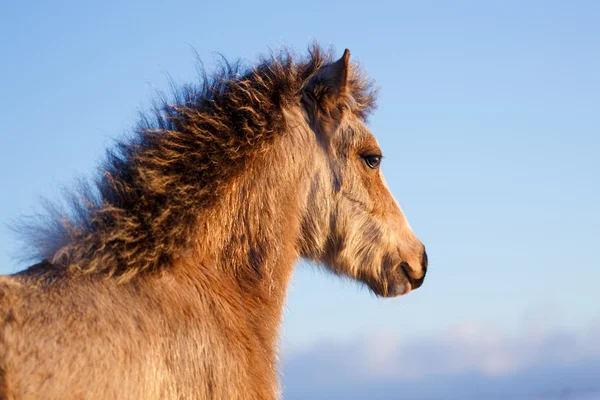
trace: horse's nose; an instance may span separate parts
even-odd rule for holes
[[[411,282],[412,288],[413,290],[416,289],[422,285],[424,281],[427,271],[428,263],[428,259],[426,251],[424,246],[421,261],[421,266],[422,274],[421,278],[413,280],[413,282]]]
[[[427,272],[428,262],[428,257],[424,246],[421,260],[421,266],[423,273],[423,278],[424,278]]]
[[[411,286],[411,290],[414,290],[418,288],[423,284],[427,271],[428,263],[428,259],[426,251],[423,246],[423,250],[421,258],[421,270],[418,278],[413,277],[412,271],[407,264],[404,264],[403,269],[406,276]]]

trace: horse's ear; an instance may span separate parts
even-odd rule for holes
[[[321,68],[310,80],[306,85],[304,89],[304,103],[312,117],[317,118],[325,118],[339,121],[343,108],[348,105],[350,99],[349,90],[350,51],[346,49],[342,57],[337,61]]]

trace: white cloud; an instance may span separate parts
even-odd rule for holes
[[[453,326],[432,337],[425,337],[407,341],[390,334],[376,334],[345,343],[321,343],[309,348],[284,351],[283,358],[284,387],[287,398],[297,392],[303,392],[312,387],[319,388],[319,393],[342,391],[352,386],[357,397],[361,390],[372,386],[384,393],[388,387],[394,394],[388,398],[418,398],[409,396],[406,391],[415,390],[417,395],[433,399],[447,399],[452,397],[435,397],[442,388],[458,390],[464,398],[487,398],[498,393],[499,398],[514,398],[518,395],[541,393],[545,390],[586,390],[593,395],[597,389],[600,394],[600,324],[590,328],[586,332],[575,333],[544,329],[531,329],[519,335],[506,333],[502,328],[471,321]],[[487,390],[491,391],[485,397],[478,397],[474,394]],[[430,382],[436,382],[435,387],[428,387]],[[405,391],[402,397],[397,390]],[[512,389],[512,397],[506,397]],[[461,382],[466,386],[460,389]]]

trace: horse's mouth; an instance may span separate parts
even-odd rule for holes
[[[425,278],[425,272],[418,278],[414,276],[415,270],[411,269],[408,263],[403,261],[397,264],[382,267],[381,275],[377,276],[365,275],[360,275],[356,278],[366,284],[372,292],[378,296],[385,297],[396,297],[406,295],[422,286]]]
[[[405,295],[418,288],[423,284],[424,277],[417,279],[412,276],[410,268],[406,262],[402,262],[394,269],[388,280],[387,290],[384,294],[385,297],[395,297]]]
[[[387,290],[385,294],[386,297],[395,297],[405,295],[409,293],[413,290],[414,286],[414,281],[411,277],[408,270],[408,265],[403,262],[395,268],[388,278]]]
[[[388,286],[388,290],[386,296],[387,297],[395,297],[405,295],[411,292],[412,290],[412,286],[410,282],[398,282]]]

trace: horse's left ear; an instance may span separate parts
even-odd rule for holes
[[[342,109],[347,105],[350,98],[349,93],[350,51],[346,49],[342,57],[337,61],[321,68],[310,80],[306,85],[304,89],[304,103],[313,118],[323,117],[339,121],[341,117]]]

